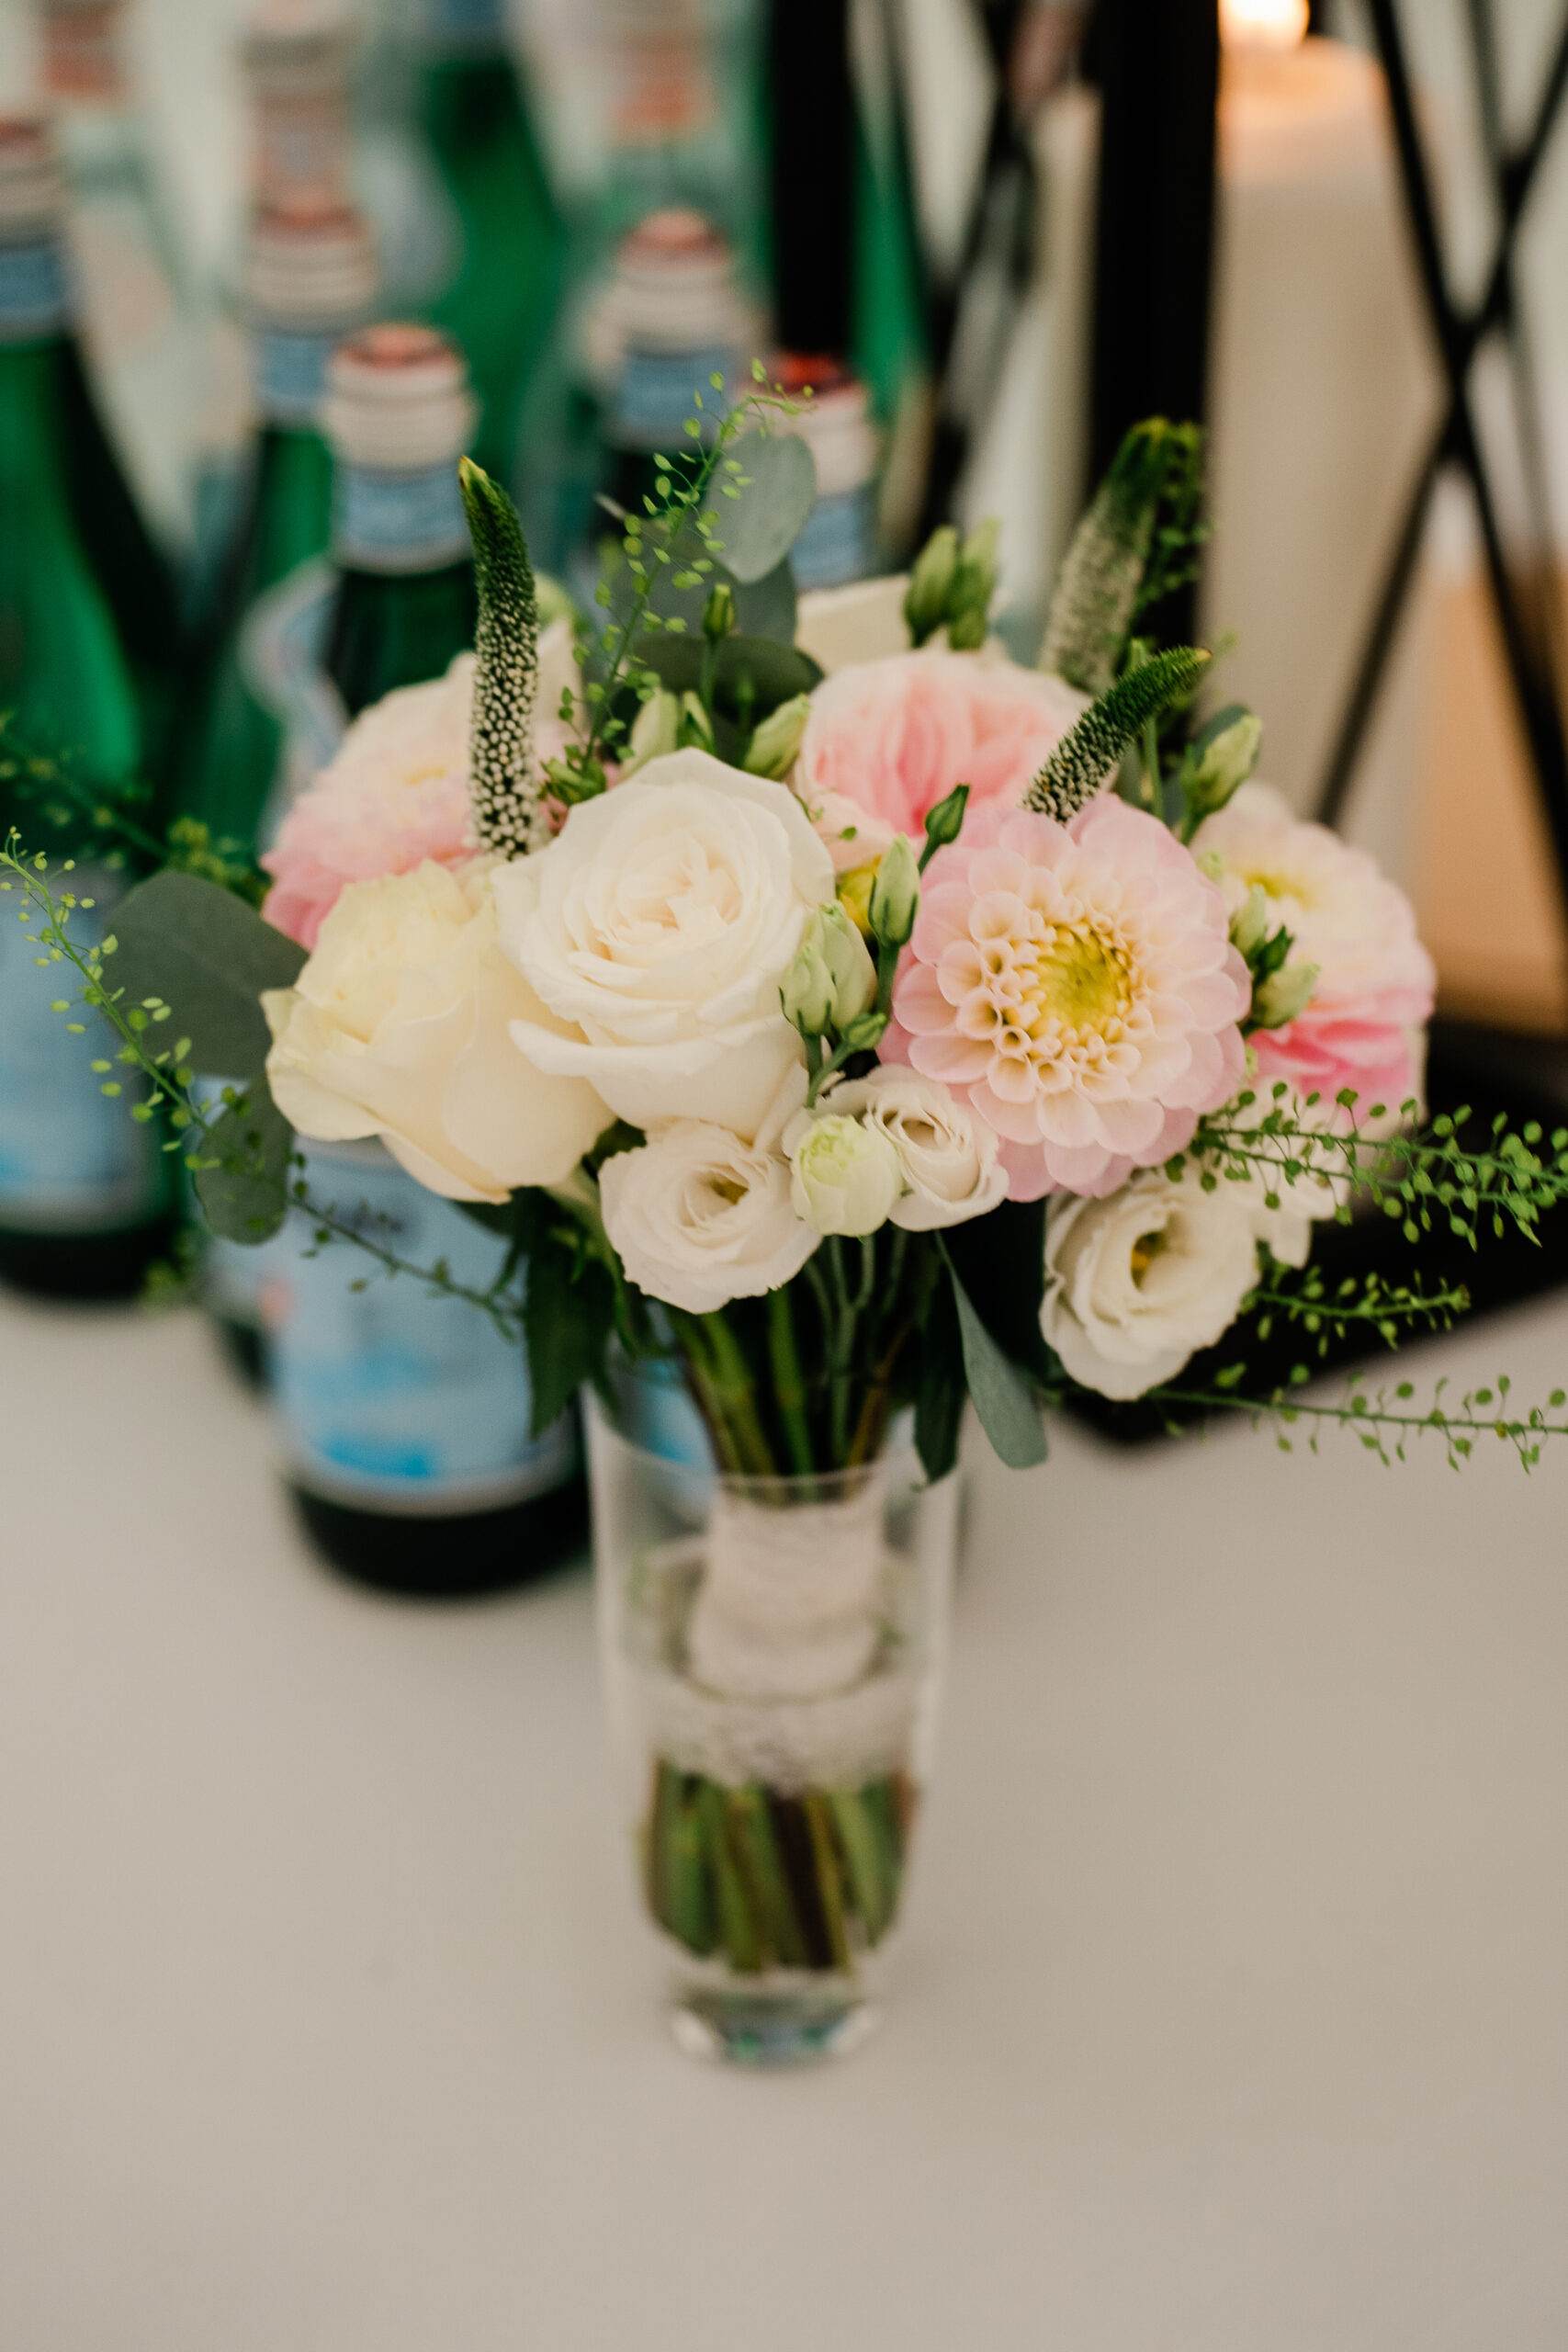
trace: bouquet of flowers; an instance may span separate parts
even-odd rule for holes
[[[931,1488],[953,1468],[965,1399],[1008,1464],[1043,1457],[1042,1403],[1081,1391],[1342,1421],[1380,1450],[1429,1429],[1457,1459],[1493,1429],[1532,1462],[1562,1399],[1524,1414],[1486,1392],[1450,1408],[1358,1386],[1341,1402],[1248,1389],[1244,1363],[1190,1390],[1182,1368],[1245,1316],[1297,1323],[1311,1342],[1364,1321],[1384,1340],[1448,1321],[1463,1294],[1419,1278],[1422,1235],[1531,1226],[1568,1188],[1568,1136],[1413,1132],[1434,978],[1405,900],[1371,862],[1253,781],[1260,725],[1237,706],[1195,720],[1209,656],[1153,640],[1148,618],[1190,572],[1200,533],[1196,434],[1156,420],[1132,433],[1068,551],[1037,670],[1017,664],[988,634],[995,531],[937,532],[909,575],[795,602],[786,556],[815,494],[810,452],[765,382],[732,407],[712,401],[622,534],[594,628],[534,580],[511,503],[464,463],[482,604],[476,655],[367,713],[281,828],[262,912],[204,843],[129,894],[101,950],[73,940],[70,885],[12,837],[6,886],[117,1042],[106,1085],[140,1076],[219,1234],[261,1241],[291,1212],[399,1272],[396,1252],[294,1172],[295,1138],[378,1138],[407,1171],[508,1237],[504,1270],[477,1303],[527,1347],[539,1430],[585,1382],[614,1405],[651,1368],[694,1399],[732,1508],[646,1605],[665,1697],[649,1718],[653,1772],[641,1826],[654,1916],[689,1951],[739,1969],[840,1970],[878,1941],[896,1912],[913,1794],[880,1533],[854,1499],[893,1448],[911,1442]],[[1310,1268],[1314,1226],[1371,1203],[1393,1214],[1415,1250],[1411,1278],[1325,1291]],[[756,1749],[735,1711],[758,1702],[839,1713]],[[769,1508],[787,1487],[806,1521]]]

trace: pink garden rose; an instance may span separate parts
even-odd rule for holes
[[[1059,1187],[1097,1197],[1115,1190],[1134,1168],[1158,1165],[1190,1141],[1200,1114],[1223,1105],[1245,1080],[1246,1055],[1238,1025],[1250,1002],[1250,980],[1230,940],[1224,897],[1160,821],[1102,795],[1065,827],[1035,812],[985,807],[967,820],[961,841],[932,859],[880,1053],[952,1086],[999,1136],[1012,1199],[1032,1199]]]
[[[1410,903],[1366,853],[1354,849],[1324,826],[1297,820],[1276,792],[1256,784],[1244,786],[1225,808],[1205,821],[1194,840],[1194,854],[1218,864],[1220,885],[1233,911],[1256,884],[1266,893],[1270,931],[1283,923],[1295,940],[1289,964],[1315,963],[1321,974],[1306,1010],[1287,1026],[1253,1036],[1259,1078],[1284,1080],[1303,1095],[1315,1091],[1331,1101],[1345,1087],[1356,1091],[1362,1117],[1378,1102],[1394,1109],[1418,1091],[1412,1037],[1432,1012],[1435,980],[1432,961],[1419,942]]]
[[[794,781],[840,873],[878,857],[897,831],[919,842],[926,813],[963,781],[971,786],[969,808],[1016,807],[1044,761],[1089,701],[1058,677],[1026,670],[989,652],[972,654],[931,649],[845,667],[816,687]]]
[[[443,678],[394,691],[353,720],[333,762],[291,806],[262,865],[276,880],[263,910],[267,921],[313,951],[323,921],[346,884],[413,872],[427,862],[456,869],[474,855],[469,804],[469,745],[475,660],[471,652],[457,655]],[[569,733],[558,718],[564,686],[579,687],[570,621],[558,618],[541,634],[534,750],[540,766],[562,752]]]

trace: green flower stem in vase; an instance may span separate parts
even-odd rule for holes
[[[926,1484],[898,1424],[891,1449],[851,1467],[790,1475],[741,1473],[635,1444],[641,1382],[634,1370],[623,1382],[619,1428],[595,1396],[588,1415],[607,1682],[640,1866],[643,1902],[674,1973],[673,2025],[682,2046],[744,2063],[795,2064],[851,2047],[873,2022],[886,1950],[902,1913],[912,1833],[929,1763],[956,1525],[954,1478]],[[771,1425],[807,1427],[805,1405],[789,1408],[763,1375],[789,1290],[763,1305],[756,1334],[737,1314],[693,1318],[703,1356],[693,1369],[721,1464]],[[721,1375],[752,1364],[747,1412],[738,1423]],[[732,1360],[712,1354],[713,1325],[727,1330]],[[781,1346],[788,1398],[797,1369]],[[851,1424],[865,1413],[857,1389]]]

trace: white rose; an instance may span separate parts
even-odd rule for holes
[[[784,1074],[802,1058],[801,1041],[780,1010],[779,989],[813,908],[833,900],[832,864],[795,796],[783,785],[745,775],[694,749],[654,759],[630,781],[571,809],[558,837],[541,853],[502,867],[494,881],[502,947],[557,1021],[518,1020],[512,1034],[529,1061],[552,1075],[587,1079],[619,1116],[646,1128],[678,1115],[754,1135]]]
[[[606,1231],[629,1279],[648,1295],[696,1315],[715,1311],[735,1298],[762,1295],[792,1280],[818,1245],[820,1235],[797,1216],[791,1202],[789,1166],[776,1150],[746,1142],[726,1127],[682,1119],[658,1130],[645,1146],[610,1158],[600,1170],[601,1204]]]
[[[999,1162],[998,1136],[943,1084],[899,1065],[880,1065],[864,1079],[840,1084],[824,1098],[824,1109],[863,1119],[868,1126],[886,1135],[897,1154],[904,1190],[889,1212],[892,1224],[912,1231],[938,1230],[987,1213],[1008,1194],[1008,1175]]]
[[[266,1068],[275,1101],[299,1133],[325,1141],[381,1136],[400,1164],[431,1190],[457,1200],[501,1202],[515,1185],[560,1182],[611,1118],[584,1080],[542,1076],[511,1044],[508,1024],[520,1017],[542,1025],[551,1017],[498,948],[492,886],[497,867],[479,860],[458,874],[428,861],[412,872],[347,887],[321,925],[318,944],[292,989],[265,992],[262,1001],[275,1039]]]
[[[1174,1183],[1162,1171],[1149,1169],[1102,1200],[1058,1195],[1047,1206],[1046,1286],[1041,1310],[1042,1332],[1073,1378],[1107,1397],[1126,1401],[1173,1377],[1195,1351],[1220,1340],[1258,1280],[1258,1241],[1264,1238],[1283,1263],[1304,1264],[1311,1242],[1307,1218],[1262,1209],[1248,1195],[1224,1183],[1206,1193],[1191,1174]]]
[[[827,1105],[798,1114],[784,1133],[784,1146],[792,1170],[791,1193],[795,1212],[820,1233],[864,1237],[884,1226],[903,1191],[903,1175],[897,1149],[886,1131]]]

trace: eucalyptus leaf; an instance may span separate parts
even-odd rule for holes
[[[295,1133],[274,1103],[265,1075],[258,1073],[214,1125],[200,1157],[218,1163],[199,1168],[195,1174],[195,1188],[209,1227],[217,1238],[252,1247],[266,1241],[280,1228],[288,1210],[288,1173]]]
[[[1034,1466],[1046,1458],[1046,1439],[1041,1413],[1024,1374],[1001,1351],[979,1316],[943,1247],[956,1307],[968,1390],[987,1437],[1004,1466],[1021,1469]]]
[[[739,437],[718,466],[711,503],[717,515],[714,532],[726,567],[740,583],[759,582],[784,561],[808,517],[818,496],[815,457],[804,438],[791,433],[751,431]]]
[[[172,1019],[158,1027],[190,1040],[189,1065],[201,1074],[242,1080],[261,1069],[272,1042],[259,1000],[263,989],[288,989],[307,959],[306,952],[237,897],[210,881],[166,869],[132,889],[116,911],[112,926],[118,946],[105,967],[105,987],[120,995],[122,1012],[155,997],[172,1009]]]

